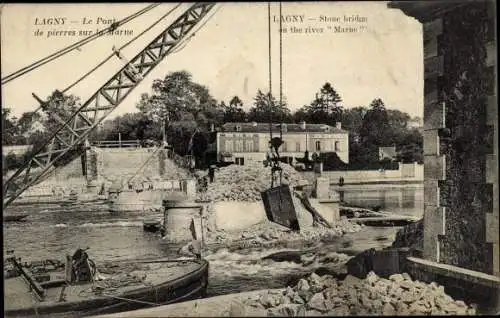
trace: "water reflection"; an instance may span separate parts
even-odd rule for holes
[[[419,217],[423,216],[424,207],[423,194],[423,186],[417,184],[415,185],[380,185],[376,186],[372,185],[347,186],[343,187],[335,187],[339,194],[340,199],[349,205],[370,208],[377,207],[382,210],[400,214],[417,216]]]

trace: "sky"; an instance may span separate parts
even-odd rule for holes
[[[316,93],[325,82],[330,82],[341,96],[345,108],[367,105],[375,98],[382,98],[389,109],[398,109],[414,116],[423,117],[423,63],[422,26],[418,21],[403,14],[400,10],[387,8],[385,1],[370,2],[285,2],[282,6],[283,24],[287,29],[282,38],[283,55],[283,93],[292,111],[312,101]],[[215,98],[227,102],[236,95],[242,99],[246,108],[250,107],[258,89],[268,92],[268,18],[267,3],[222,3],[215,7],[216,12],[178,52],[168,56],[147,76],[109,117],[137,111],[135,106],[141,93],[149,93],[154,79],[164,78],[169,72],[187,70],[192,74],[193,80],[207,87]],[[2,78],[23,67],[85,37],[79,31],[93,30],[109,26],[105,21],[114,19],[119,20],[145,7],[147,3],[73,4],[6,4],[1,9],[1,64]],[[100,62],[111,53],[113,46],[120,47],[177,4],[164,3],[120,28],[131,31],[132,35],[104,36],[64,56],[2,86],[2,107],[9,107],[16,117],[39,106],[32,96],[33,92],[44,99],[56,89],[63,90]],[[124,65],[118,58],[114,58],[69,91],[85,101]],[[131,59],[191,4],[184,3],[156,27],[121,52],[126,58]],[[272,22],[272,88],[274,96],[279,96],[279,23]],[[279,3],[271,3],[272,20],[279,21]],[[64,24],[47,25],[47,18],[64,18]],[[46,36],[55,31],[73,31],[76,35]],[[291,34],[292,28],[303,32]],[[43,35],[34,35],[37,30],[43,31]]]

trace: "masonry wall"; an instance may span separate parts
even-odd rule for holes
[[[399,170],[385,170],[381,171],[377,170],[359,170],[337,171],[323,171],[320,176],[329,178],[331,183],[338,183],[339,178],[343,177],[345,183],[350,184],[372,183],[379,182],[424,182],[424,165],[414,163],[409,164],[399,164]],[[302,173],[309,180],[314,180],[316,173],[307,171]]]
[[[111,181],[118,180],[125,180],[137,181],[145,178],[153,180],[166,179],[173,179],[178,180],[187,178],[187,171],[177,166],[167,155],[166,150],[157,150],[154,148],[104,148],[92,147],[87,153],[87,177],[89,181],[100,180],[107,180]]]
[[[498,151],[497,146],[498,134],[495,91],[492,49],[491,23],[495,10],[488,7],[487,2],[475,2],[446,13],[441,17],[423,24],[425,69],[424,100],[425,209],[424,220],[424,258],[486,273],[499,274],[498,255]]]

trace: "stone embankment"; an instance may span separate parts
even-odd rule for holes
[[[463,302],[454,300],[444,292],[444,288],[434,283],[428,284],[413,280],[406,273],[392,275],[387,279],[379,277],[371,271],[364,280],[349,275],[343,280],[339,280],[329,275],[320,276],[313,273],[309,277],[301,279],[295,286],[276,291],[264,291],[230,307],[233,311],[230,316],[323,316],[370,315],[474,315],[476,310]]]

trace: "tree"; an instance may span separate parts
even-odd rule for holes
[[[340,104],[342,100],[340,96],[332,86],[331,84],[327,82],[321,88],[319,92],[311,103],[311,104],[305,107],[305,109],[309,116],[309,120],[313,123],[324,123],[331,124],[336,122],[341,121],[342,116],[343,108]]]
[[[154,80],[152,87],[152,95],[143,94],[136,106],[154,122],[163,122],[166,131],[171,123],[182,119],[188,113],[192,115],[194,120],[199,124],[201,130],[206,131],[210,128],[211,124],[216,123],[220,120],[222,112],[217,106],[215,100],[211,95],[206,87],[192,81],[192,75],[186,71],[170,72],[163,80]]]
[[[363,118],[362,124],[360,128],[360,137],[363,144],[372,144],[378,147],[385,146],[392,146],[393,142],[392,134],[390,130],[389,117],[384,102],[379,98],[372,101],[368,110]]]
[[[362,125],[363,119],[368,110],[368,108],[361,106],[356,107],[344,110],[342,116],[342,127],[350,132],[355,134],[359,134]]]
[[[270,120],[273,122],[283,122],[287,123],[292,121],[292,117],[290,111],[287,107],[285,98],[281,104],[269,93],[265,94],[259,89],[254,99],[254,106],[250,109],[248,117],[249,121],[262,122],[269,122]]]
[[[42,125],[43,126],[47,126],[44,124],[44,120],[42,116],[39,112],[24,112],[19,119],[17,123],[17,125],[19,130],[19,134],[27,138],[32,134],[33,134],[35,129],[36,129],[35,124],[38,123]]]
[[[16,121],[12,118],[10,116],[11,112],[10,108],[4,107],[2,109],[2,145],[12,145],[16,143],[16,139],[18,131],[17,125]]]
[[[243,122],[247,120],[247,115],[243,109],[243,103],[239,97],[235,96],[230,100],[229,105],[227,105],[223,102],[222,101],[220,105],[224,112],[224,119],[223,117],[224,122]]]

